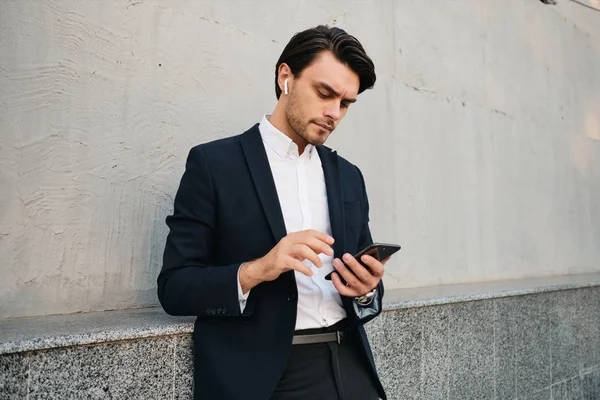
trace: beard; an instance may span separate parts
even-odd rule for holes
[[[326,118],[318,119],[310,119],[304,116],[298,100],[292,92],[285,110],[285,114],[288,124],[297,135],[308,143],[316,147],[322,145],[333,131],[334,127],[334,122]],[[317,123],[324,126],[327,126],[333,128],[328,132],[324,132],[321,130],[317,130],[313,123]]]

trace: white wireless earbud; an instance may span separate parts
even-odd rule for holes
[[[284,94],[287,95],[288,93],[288,79],[285,79],[284,84]]]

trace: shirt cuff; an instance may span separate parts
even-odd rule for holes
[[[243,293],[240,281],[240,273],[241,267],[245,264],[241,264],[237,274],[238,299],[241,313],[244,311],[249,294],[250,294],[250,289],[247,293]]]

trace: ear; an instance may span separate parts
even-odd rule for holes
[[[288,80],[287,84],[289,91],[293,85],[293,78],[294,78],[290,68],[289,67],[286,63],[282,63],[279,67],[278,70],[278,84],[280,89],[283,94],[284,92],[285,87],[284,83],[286,79]]]

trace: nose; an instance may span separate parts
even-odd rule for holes
[[[334,102],[330,102],[325,110],[324,115],[325,116],[331,119],[335,122],[339,121],[341,115],[341,111],[340,104],[336,101]]]

